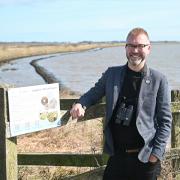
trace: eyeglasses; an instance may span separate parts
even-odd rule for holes
[[[136,44],[138,45],[130,44],[126,44],[126,46],[124,47],[132,48],[136,49],[134,48],[142,49],[146,47],[147,46],[149,46],[149,44]]]

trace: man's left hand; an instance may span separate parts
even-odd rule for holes
[[[149,158],[149,162],[150,162],[154,163],[158,161],[158,158],[155,156],[151,154]]]

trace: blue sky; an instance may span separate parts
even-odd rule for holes
[[[0,0],[0,20],[1,24],[0,31],[0,41],[24,41],[63,42],[95,41],[111,41],[116,40],[118,41],[125,40],[128,31],[135,27],[143,27],[148,31],[151,40],[155,41],[160,40],[175,40],[180,41],[180,10],[179,12],[180,4],[180,0],[99,0]]]

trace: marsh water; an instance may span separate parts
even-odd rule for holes
[[[108,67],[113,66],[121,65],[126,63],[125,51],[124,47],[110,47],[112,48],[96,49],[87,51],[71,53],[66,53],[50,55],[42,56],[37,56],[19,59],[7,63],[0,66],[0,83],[14,84],[16,87],[23,86],[42,84],[46,83],[43,78],[36,72],[35,68],[29,63],[36,59],[36,66],[42,70],[43,74],[53,78],[55,82],[59,82],[63,86],[77,92],[83,93],[93,86],[96,81],[101,77],[101,75]],[[153,43],[151,53],[146,63],[151,67],[156,69],[160,71],[167,76],[171,89],[180,89],[180,43]]]

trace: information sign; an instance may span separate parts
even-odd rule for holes
[[[9,88],[8,91],[9,116],[10,122],[10,136],[15,136],[27,133],[29,133],[59,126],[61,125],[60,114],[59,90],[59,84],[57,83],[53,83],[55,84],[49,84],[33,86],[16,88]]]

